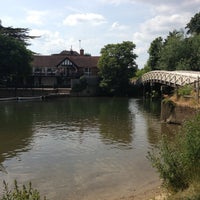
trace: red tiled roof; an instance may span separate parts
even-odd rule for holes
[[[98,63],[99,56],[68,56],[69,60],[71,60],[76,66],[81,67],[97,67],[97,63]]]
[[[46,55],[48,56],[40,55],[35,55],[33,59],[32,66],[37,67],[47,67],[51,68],[52,67],[56,67],[66,59],[68,59],[78,67],[88,67],[93,68],[97,67],[97,65],[99,57],[97,56],[67,56],[63,54],[55,54],[53,55]]]

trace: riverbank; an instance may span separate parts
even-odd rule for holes
[[[146,189],[148,190],[138,191],[134,193],[136,194],[131,195],[128,197],[123,197],[119,199],[115,199],[118,200],[164,200],[166,196],[164,192],[160,187],[155,187],[157,188]]]
[[[194,116],[199,112],[200,112],[200,104],[197,100],[195,95],[194,94],[190,96],[183,96],[177,97],[176,93],[172,96],[167,96],[162,100],[161,107],[161,120],[168,123],[177,124],[183,124],[186,120],[190,119]]]
[[[64,96],[69,96],[71,92],[71,88],[0,88],[0,98],[23,97],[39,97],[37,96],[46,97],[56,97],[66,95]]]

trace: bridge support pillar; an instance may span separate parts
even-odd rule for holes
[[[199,75],[196,83],[196,98],[198,104],[199,102],[199,82],[200,80]]]
[[[178,86],[176,84],[175,89],[176,99],[177,101],[179,96],[178,93]]]

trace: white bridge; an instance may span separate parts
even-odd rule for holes
[[[200,74],[200,72],[194,71],[171,71],[157,70],[155,71],[151,71],[146,73],[141,77],[140,82],[142,82],[144,84],[149,82],[150,83],[158,83],[169,86],[174,87],[182,86],[190,84],[194,84],[195,87],[197,87],[197,82],[199,86]]]

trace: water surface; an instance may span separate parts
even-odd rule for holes
[[[5,180],[11,185],[16,178],[20,184],[31,181],[34,187],[40,191],[41,195],[53,200],[60,199],[64,200],[73,199],[108,199],[125,196],[129,193],[134,193],[135,190],[141,189],[158,181],[158,176],[146,158],[147,152],[157,144],[163,131],[168,131],[167,127],[160,123],[160,103],[150,102],[139,99],[117,98],[66,98],[57,100],[28,102],[0,102],[0,180]],[[2,181],[0,184],[1,187],[0,192],[2,192]]]

